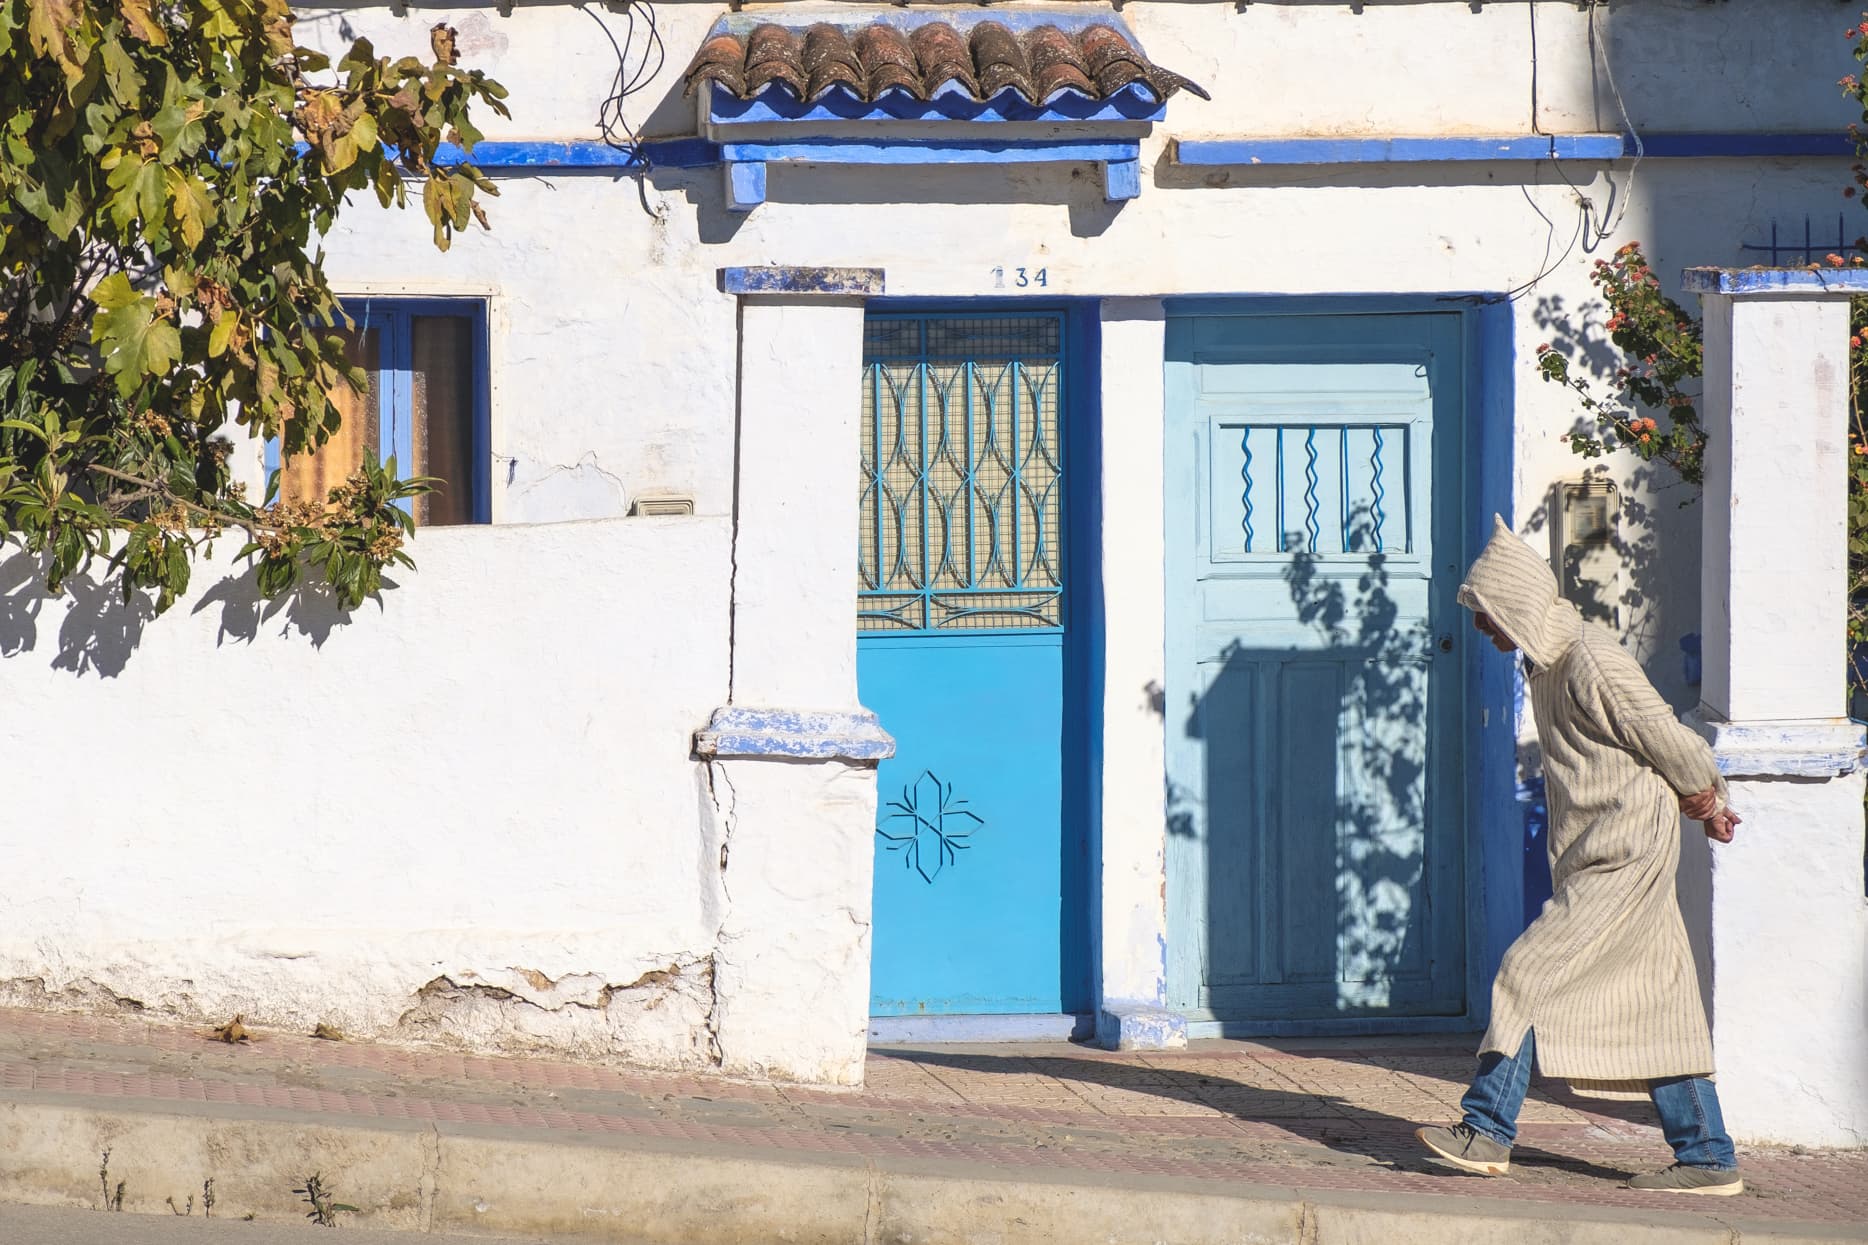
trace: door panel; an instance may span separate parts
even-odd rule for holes
[[[897,742],[896,756],[880,766],[875,870],[871,1008],[874,1015],[1055,1013],[1080,1007],[1085,952],[1068,936],[1081,922],[1081,827],[1065,827],[1067,618],[1064,316],[1021,312],[959,316],[873,314],[866,324],[858,664],[859,692]]]
[[[1379,316],[1209,317],[1172,320],[1169,331],[1168,527],[1169,989],[1171,1002],[1194,1018],[1244,1025],[1352,1017],[1456,1014],[1464,1009],[1463,820],[1458,780],[1460,664],[1439,642],[1453,635],[1461,486],[1459,318],[1451,314]]]

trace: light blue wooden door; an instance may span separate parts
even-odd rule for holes
[[[1171,319],[1168,334],[1167,516],[1170,1002],[1193,1019],[1234,1031],[1343,1018],[1456,1015],[1464,1010],[1463,805],[1460,792],[1461,634],[1453,594],[1459,580],[1462,482],[1461,319],[1452,314],[1213,316]]]
[[[1067,508],[1065,318],[1059,313],[958,316],[871,314],[866,325],[857,671],[861,698],[897,741],[897,754],[880,768],[873,912],[872,1015],[1055,1013],[1080,1009],[1084,969],[1081,818],[1066,819]]]

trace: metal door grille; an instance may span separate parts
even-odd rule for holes
[[[953,317],[871,315],[865,325],[858,621],[860,631],[893,633],[1055,629],[1062,626],[1063,558],[1063,328],[1060,314]]]

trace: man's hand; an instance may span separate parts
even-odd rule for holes
[[[1709,789],[1693,795],[1682,797],[1680,801],[1681,810],[1686,817],[1704,822],[1709,820],[1719,808],[1720,798],[1716,789]]]
[[[1742,818],[1728,807],[1704,822],[1704,829],[1709,838],[1720,843],[1730,843],[1733,839],[1736,826],[1742,823]]]

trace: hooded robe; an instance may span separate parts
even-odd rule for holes
[[[1674,885],[1680,851],[1680,797],[1715,789],[1723,809],[1726,790],[1708,743],[1680,723],[1612,632],[1584,622],[1574,606],[1561,598],[1550,565],[1498,519],[1494,535],[1458,592],[1461,605],[1487,615],[1524,653],[1546,787],[1553,898],[1504,955],[1493,989],[1491,1021],[1480,1051],[1516,1054],[1528,1029],[1535,1029],[1537,1065],[1545,1075],[1569,1080],[1576,1091],[1604,1096],[1645,1096],[1645,1081],[1713,1072],[1713,1055],[1697,975]]]

